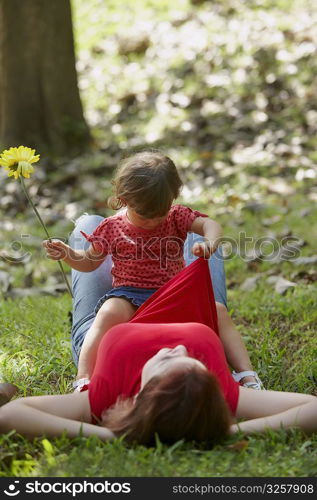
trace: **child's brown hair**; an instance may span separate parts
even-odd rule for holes
[[[175,165],[171,159],[159,152],[146,151],[138,153],[123,160],[119,165],[115,175],[112,181],[114,188],[114,196],[110,197],[108,201],[108,206],[115,210],[119,209],[126,205],[130,207],[143,217],[150,218],[158,217],[166,215],[172,204],[173,200],[178,197],[182,183]]]

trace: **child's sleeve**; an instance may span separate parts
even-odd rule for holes
[[[95,251],[101,255],[105,256],[110,253],[111,243],[111,229],[110,224],[108,219],[104,219],[97,227],[91,235],[86,234],[84,231],[80,231],[84,238],[91,243]]]
[[[188,232],[189,232],[193,222],[197,217],[208,217],[208,215],[196,210],[191,209],[191,208],[180,205],[175,205],[173,214],[175,223],[176,223],[177,229],[179,233],[182,238],[186,238]]]

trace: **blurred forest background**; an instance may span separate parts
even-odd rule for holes
[[[77,94],[71,46],[71,23],[68,1],[27,0],[22,4],[16,0],[1,0],[3,29],[0,115],[1,123],[0,143],[2,149],[21,144],[35,147],[41,155],[41,161],[30,183],[34,200],[44,213],[49,224],[74,218],[84,211],[105,212],[111,174],[121,157],[140,149],[161,148],[175,160],[186,183],[182,201],[208,205],[213,216],[231,215],[236,224],[243,225],[242,209],[258,213],[271,203],[275,218],[267,221],[268,226],[280,221],[294,196],[303,195],[297,209],[302,219],[316,203],[317,57],[317,7],[313,1],[227,0],[200,1],[196,0],[138,0],[131,2],[73,0],[72,4],[78,83],[82,105]],[[19,216],[29,210],[19,185],[6,180],[2,170],[0,188],[1,232],[6,242],[13,226],[16,233]],[[5,22],[11,20],[18,28],[14,38]]]
[[[123,156],[141,149],[158,148],[173,158],[185,183],[180,202],[207,212],[222,224],[226,238],[233,238],[224,246],[230,310],[243,335],[255,366],[268,388],[316,393],[317,243],[317,3],[313,0],[140,0],[118,2],[114,0],[72,0],[72,20],[68,0],[0,0],[0,149],[21,145],[35,147],[41,158],[31,179],[27,180],[31,195],[53,236],[66,239],[73,226],[73,220],[84,212],[110,215],[105,202],[110,193],[113,170]],[[56,263],[46,260],[40,244],[44,237],[18,182],[7,179],[4,170],[0,168],[0,282],[3,298],[0,307],[0,319],[7,333],[2,360],[4,379],[19,381],[25,393],[67,388],[73,372],[69,348],[69,323],[66,315],[71,303]],[[227,459],[218,460],[220,473],[262,475],[315,474],[316,468],[309,442],[296,457],[297,439],[289,445],[292,453],[286,465],[269,445],[251,447],[247,471]],[[133,468],[133,456],[125,475],[146,474],[149,469]],[[175,473],[191,475],[194,469],[185,467]],[[74,460],[71,473],[79,475],[81,470]],[[117,470],[113,464],[112,475],[124,473],[120,462]],[[267,452],[275,464],[273,470],[265,457]],[[62,472],[45,464],[45,472]],[[253,241],[241,243],[241,236],[253,237]],[[16,343],[12,343],[12,323],[16,334]],[[276,449],[284,444],[271,438]],[[174,475],[172,455],[170,469],[163,469]],[[286,251],[291,243],[296,255]],[[47,349],[41,358],[36,349]],[[40,309],[40,325],[35,307]],[[48,327],[53,334],[46,339]],[[260,449],[263,459],[257,462]],[[72,48],[72,26],[75,52]]]
[[[313,1],[227,0],[212,1],[184,0],[139,0],[128,2],[74,0],[72,4],[78,83],[84,114],[83,118],[74,78],[70,14],[67,1],[27,0],[22,4],[16,0],[1,0],[3,30],[10,32],[4,21],[15,20],[19,32],[15,37],[3,36],[2,96],[0,110],[1,125],[0,148],[23,144],[36,148],[42,158],[30,183],[34,200],[53,223],[76,217],[84,211],[105,211],[111,173],[121,157],[140,149],[160,148],[172,157],[180,169],[186,184],[183,193],[184,202],[208,204],[213,215],[231,214],[237,224],[243,208],[258,212],[273,199],[275,222],[283,215],[292,197],[302,193],[305,207],[300,213],[304,218],[308,207],[316,203],[317,60],[317,7]],[[29,209],[17,183],[5,181],[4,172],[0,172],[0,209],[5,220],[1,230],[10,230],[14,218]]]

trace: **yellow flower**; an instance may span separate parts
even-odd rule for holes
[[[4,167],[8,172],[8,176],[14,176],[15,180],[22,176],[29,179],[30,175],[34,170],[32,163],[39,161],[40,155],[35,155],[35,149],[22,146],[17,147],[12,147],[9,149],[2,152],[0,156],[0,165]]]

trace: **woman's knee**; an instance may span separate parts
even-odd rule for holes
[[[75,226],[69,237],[69,243],[73,248],[77,249],[90,245],[81,233],[81,231],[88,233],[92,233],[104,218],[98,215],[83,214],[75,220]]]
[[[84,213],[75,220],[75,227],[79,226],[77,225],[81,225],[85,226],[95,222],[95,220],[103,220],[103,217],[96,214],[89,215],[88,213]]]

